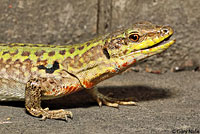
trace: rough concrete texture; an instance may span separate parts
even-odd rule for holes
[[[147,66],[161,70],[168,70],[173,67],[179,66],[189,59],[193,61],[198,65],[200,64],[199,56],[200,50],[200,29],[200,0],[144,0],[142,1],[136,0],[61,0],[57,1],[53,0],[0,0],[0,42],[14,42],[54,44],[68,44],[86,41],[99,33],[109,32],[123,25],[127,26],[139,21],[150,21],[157,24],[168,24],[174,28],[175,32],[173,37],[177,39],[176,43],[164,53],[153,57],[139,66],[144,68]],[[200,84],[200,77],[199,72],[186,72],[172,73],[169,72],[161,75],[145,73],[137,73],[131,72],[123,74],[108,80],[100,84],[102,92],[106,93],[110,92],[114,92],[114,96],[123,98],[130,97],[138,100],[139,106],[122,106],[118,109],[103,106],[100,109],[91,97],[81,92],[55,100],[44,102],[44,107],[48,106],[51,109],[58,109],[62,108],[70,110],[74,113],[74,119],[67,122],[56,120],[46,120],[44,122],[25,113],[24,108],[24,102],[0,102],[0,133],[25,133],[29,134],[34,133],[78,133],[82,134],[87,133],[128,133],[165,133],[167,134],[184,130],[189,131],[200,131],[200,109],[199,111],[200,103],[199,94]]]
[[[97,29],[96,25],[97,21],[97,0],[67,0],[69,1],[63,0],[59,0],[59,2],[54,0],[31,0],[27,1],[21,0],[0,0],[0,42],[27,42],[32,43],[55,44],[63,44],[85,40],[96,34]]]
[[[53,133],[66,134],[96,134],[94,133],[103,134],[138,134],[152,133],[169,134],[173,131],[196,131],[200,131],[200,98],[199,100],[200,92],[199,93],[200,85],[200,73],[194,72],[166,73],[162,75],[158,75],[147,73],[136,73],[132,72],[119,75],[100,84],[100,91],[106,94],[106,93],[113,92],[113,96],[119,98],[133,98],[138,101],[138,106],[122,106],[118,109],[104,106],[100,108],[98,107],[96,102],[91,99],[91,96],[87,95],[86,92],[79,92],[56,100],[52,100],[44,103],[43,107],[48,107],[51,109],[59,109],[61,108],[69,110],[73,112],[74,116],[73,120],[68,119],[68,122],[60,120],[53,120],[39,121],[39,119],[26,114],[24,110],[24,102],[14,102],[0,103],[0,134],[15,134],[21,133],[25,134],[44,133],[55,134]]]

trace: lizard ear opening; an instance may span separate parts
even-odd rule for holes
[[[110,59],[110,55],[108,51],[107,52],[107,48],[105,48],[104,47],[103,52],[107,59]]]

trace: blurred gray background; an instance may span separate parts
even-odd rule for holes
[[[122,26],[127,26],[140,21],[150,21],[153,23],[163,25],[170,25],[175,31],[173,38],[176,38],[176,43],[165,52],[150,58],[141,64],[136,66],[142,73],[130,72],[119,75],[100,84],[101,90],[106,93],[113,92],[117,96],[122,98],[127,96],[135,98],[139,101],[139,106],[121,106],[119,110],[108,107],[99,108],[93,99],[82,92],[56,100],[49,101],[44,104],[52,109],[59,109],[61,108],[68,109],[74,113],[74,119],[67,122],[55,120],[48,120],[44,122],[25,113],[24,110],[24,102],[8,103],[0,103],[0,133],[28,133],[48,133],[52,134],[57,133],[76,133],[80,134],[89,133],[109,133],[121,134],[140,133],[142,134],[147,133],[177,133],[183,130],[192,131],[198,130],[200,133],[200,101],[199,97],[200,81],[199,71],[200,63],[200,0],[0,0],[0,43],[16,42],[29,43],[56,44],[67,44],[80,43],[107,32],[113,31]],[[157,75],[144,72],[151,72],[153,69],[154,73],[167,72],[161,75]],[[188,70],[181,72],[173,73],[176,66],[180,70]]]

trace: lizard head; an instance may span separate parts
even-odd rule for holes
[[[174,43],[175,43],[175,39],[171,40],[170,39],[171,35],[172,36],[173,32],[172,28],[168,26],[160,26],[152,24],[149,22],[144,22],[140,23],[135,23],[132,27],[122,31],[118,31],[106,37],[105,41],[105,45],[103,49],[103,51],[107,58],[111,60],[118,66],[119,66],[120,71],[122,67],[126,68],[136,62],[150,56],[160,53],[165,50],[169,47]]]
[[[101,81],[111,77],[119,73],[124,71],[136,62],[145,58],[161,52],[165,50],[173,44],[176,40],[169,40],[173,32],[172,28],[168,26],[162,26],[154,25],[148,22],[139,23],[135,24],[131,27],[124,30],[120,30],[116,32],[106,35],[85,43],[85,45],[89,44],[87,48],[91,48],[85,52],[86,56],[83,55],[83,60],[85,60],[85,66],[80,66],[80,71],[73,72],[82,83],[83,87],[90,88],[95,85]],[[72,62],[74,67],[75,62]],[[69,72],[69,67],[68,70]]]

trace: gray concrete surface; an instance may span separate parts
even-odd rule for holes
[[[52,0],[31,0],[27,1],[21,0],[0,0],[0,42],[27,42],[32,43],[55,44],[69,44],[73,42],[84,41],[88,38],[90,38],[96,34],[97,29],[96,25],[97,21],[97,0],[63,0],[58,1]]]
[[[139,73],[129,72],[105,81],[99,85],[101,92],[105,93],[113,92],[113,97],[122,98],[132,98],[138,101],[138,106],[122,106],[118,109],[105,106],[99,108],[96,103],[84,91],[62,98],[43,103],[44,107],[48,106],[51,109],[58,109],[62,108],[67,109],[73,112],[74,116],[73,120],[67,122],[60,120],[53,120],[39,121],[39,119],[26,114],[24,110],[24,102],[14,102],[0,103],[0,133],[3,134],[24,134],[47,133],[52,134],[56,133],[65,134],[63,133],[76,134],[119,134],[142,133],[140,134],[152,133],[169,134],[176,130],[189,131],[189,130],[196,131],[200,131],[200,98],[199,100],[200,92],[199,93],[200,85],[200,73],[194,72],[166,73],[162,75],[158,75],[147,73]],[[6,119],[10,117],[10,121]]]

